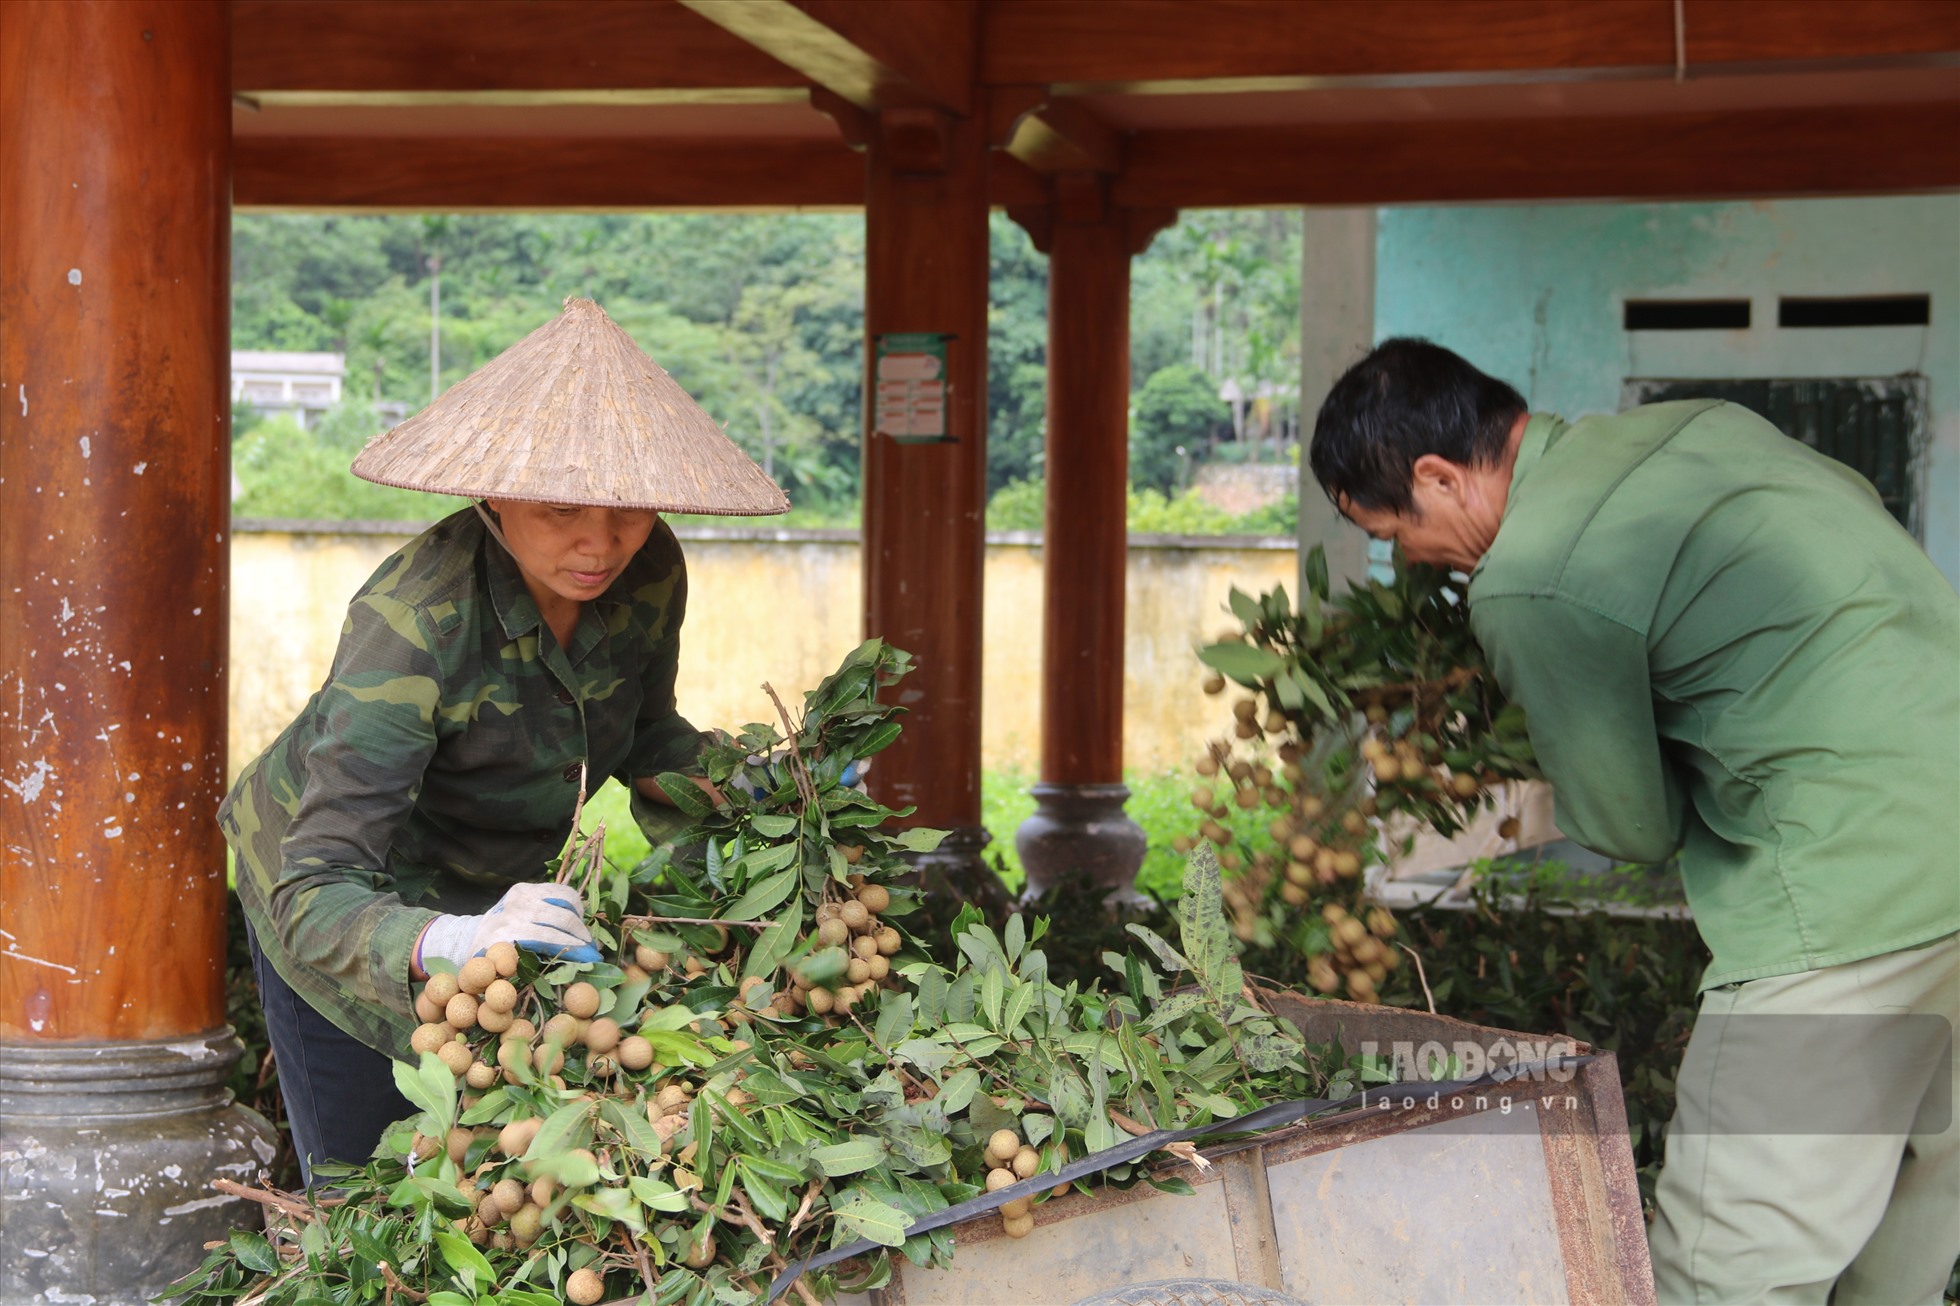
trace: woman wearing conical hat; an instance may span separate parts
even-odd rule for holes
[[[703,736],[676,712],[674,691],[687,584],[681,552],[660,511],[762,516],[787,511],[784,494],[592,301],[568,300],[563,313],[361,451],[353,471],[378,483],[469,496],[473,505],[434,525],[385,561],[353,597],[328,680],[289,727],[241,775],[218,815],[231,848],[285,1106],[305,1173],[319,1160],[365,1161],[385,1126],[411,1110],[393,1087],[390,1058],[406,1057],[417,1018],[411,984],[503,943],[597,961],[575,889],[532,882],[566,843],[581,792],[612,776],[633,787],[636,816],[657,827],[655,774],[691,769]]]

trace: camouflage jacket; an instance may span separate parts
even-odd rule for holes
[[[568,650],[558,646],[511,558],[467,507],[430,528],[385,561],[352,599],[328,680],[289,727],[241,774],[218,816],[236,856],[238,893],[262,952],[297,993],[349,1034],[390,1055],[404,1056],[414,1023],[409,968],[413,942],[435,913],[481,913],[514,882],[538,878],[569,836],[583,762],[589,788],[690,766],[702,737],[675,709],[675,681],[687,583],[679,544],[663,521],[603,596],[585,605]]]

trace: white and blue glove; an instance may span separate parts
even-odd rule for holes
[[[869,762],[853,760],[846,764],[838,779],[844,788],[854,788],[858,786],[864,774],[869,768]],[[760,754],[751,754],[745,760],[748,768],[775,768],[789,757],[789,750],[779,749],[766,757]],[[753,799],[760,799],[770,792],[761,782],[750,779],[746,773],[736,778],[735,784]]]
[[[440,915],[426,926],[416,945],[414,961],[418,968],[428,973],[431,961],[444,961],[459,969],[465,961],[484,954],[493,943],[508,942],[551,959],[581,962],[598,962],[601,957],[584,922],[581,895],[569,885],[522,883],[513,886],[496,905],[483,915]]]

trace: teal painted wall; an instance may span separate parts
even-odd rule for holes
[[[1446,345],[1520,388],[1534,409],[1566,415],[1616,411],[1625,378],[1886,376],[1915,371],[1927,376],[1931,419],[1920,489],[1924,544],[1949,580],[1960,586],[1960,196],[1710,204],[1572,205],[1390,209],[1379,213],[1375,336],[1421,335]],[[1779,295],[1843,296],[1930,293],[1932,323],[1926,327],[1790,330],[1776,327]],[[1749,298],[1754,306],[1749,330],[1629,333],[1621,328],[1624,299],[1647,298]]]

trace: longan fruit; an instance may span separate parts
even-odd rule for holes
[[[543,1230],[543,1213],[540,1208],[527,1204],[509,1217],[509,1229],[514,1242],[520,1247],[528,1247],[539,1239]]]
[[[1003,1229],[1008,1237],[1017,1239],[1025,1237],[1033,1231],[1035,1221],[1031,1211],[1021,1216],[1003,1217]]]
[[[1310,895],[1307,889],[1289,879],[1280,886],[1279,897],[1290,906],[1297,907],[1305,906],[1310,901]]]
[[[499,1132],[496,1144],[497,1150],[507,1157],[521,1157],[542,1126],[542,1120],[535,1116],[508,1122]]]
[[[447,1002],[461,990],[459,981],[455,974],[445,972],[430,975],[424,989],[424,994],[439,1008],[446,1006]]]
[[[874,936],[878,953],[886,957],[895,955],[902,946],[903,940],[897,929],[890,926],[882,926]]]
[[[850,937],[849,927],[839,918],[833,916],[820,922],[817,928],[818,942],[825,947],[843,946]]]
[[[852,984],[859,984],[871,978],[869,962],[861,957],[855,957],[847,964],[846,975],[847,981]]]
[[[1475,796],[1479,791],[1481,787],[1475,776],[1467,773],[1457,773],[1450,776],[1450,789],[1458,798],[1470,798]]]
[[[1204,678],[1201,686],[1204,693],[1213,696],[1224,692],[1226,685],[1226,680],[1222,674],[1213,673]]]
[[[708,968],[699,957],[690,954],[684,959],[683,968],[683,974],[689,979],[697,978],[707,972]]]
[[[1510,840],[1517,838],[1521,829],[1521,824],[1517,817],[1506,817],[1498,825],[1497,832],[1500,838]]]
[[[495,1084],[498,1078],[497,1068],[477,1059],[465,1072],[465,1079],[469,1087],[478,1090],[487,1090]]]
[[[1171,844],[1174,851],[1180,854],[1189,854],[1195,846],[1195,841],[1191,836],[1181,834],[1173,836]]]
[[[525,1205],[527,1196],[525,1185],[515,1178],[505,1178],[498,1181],[491,1189],[491,1195],[504,1215],[512,1215]]]
[[[452,1075],[461,1078],[475,1061],[474,1055],[467,1044],[460,1042],[450,1042],[437,1049],[436,1054]]]
[[[667,1113],[674,1114],[686,1112],[692,1096],[686,1087],[678,1082],[667,1085],[660,1089],[655,1098],[656,1103]]]
[[[516,1019],[511,1012],[500,1012],[479,1004],[477,1015],[477,1026],[487,1032],[495,1034],[507,1033]]]
[[[861,935],[852,939],[850,947],[856,957],[867,960],[871,956],[879,954],[879,947],[877,938],[872,935]]]
[[[838,911],[838,917],[852,932],[861,929],[869,922],[870,914],[864,903],[855,899],[850,899],[841,904]]]
[[[418,1162],[433,1159],[442,1149],[442,1144],[430,1137],[416,1132],[411,1142],[410,1153]]]
[[[823,988],[814,988],[809,991],[808,1004],[811,1011],[820,1015],[829,1014],[835,1008],[835,997],[831,991]]]
[[[1258,703],[1256,699],[1246,698],[1237,700],[1232,705],[1232,711],[1235,718],[1242,722],[1250,722],[1258,715]]]
[[[548,1207],[557,1191],[557,1180],[547,1176],[533,1180],[528,1187],[528,1195],[531,1203],[542,1209]]]
[[[985,1188],[987,1192],[994,1192],[1005,1188],[1017,1182],[1016,1175],[1009,1169],[998,1166],[988,1171],[985,1182]]]
[[[831,1010],[837,1014],[848,1014],[862,996],[858,987],[848,984],[835,991],[832,999]]]
[[[609,1018],[594,1019],[585,1029],[582,1038],[586,1047],[596,1053],[609,1053],[621,1043],[621,1029],[617,1022]]]
[[[837,846],[838,850],[847,864],[854,865],[858,864],[864,854],[863,846],[839,843]]]
[[[506,1037],[519,1038],[527,1042],[535,1040],[539,1034],[536,1026],[527,1018],[519,1017],[514,1019],[506,1033]]]
[[[461,991],[473,995],[480,994],[499,976],[495,965],[486,955],[467,960],[460,969],[458,977]]]
[[[458,1126],[450,1128],[445,1139],[445,1149],[450,1159],[460,1167],[463,1163],[470,1145],[475,1140],[472,1130]]]
[[[601,1300],[605,1294],[604,1278],[589,1266],[575,1271],[567,1279],[565,1285],[565,1297],[577,1306],[591,1306]]]
[[[985,1149],[988,1159],[997,1163],[1008,1163],[1021,1150],[1022,1142],[1019,1136],[1011,1129],[1002,1128],[995,1131],[990,1135]]]
[[[479,1006],[488,1008],[503,1013],[514,1012],[518,999],[517,988],[508,980],[499,978],[494,980],[484,989]]]
[[[515,944],[507,941],[492,944],[486,951],[486,959],[490,961],[497,975],[504,978],[511,978],[518,972],[519,954]]]
[[[1333,869],[1340,878],[1351,878],[1358,874],[1361,869],[1361,859],[1354,851],[1343,850],[1334,857]]]
[[[868,970],[868,976],[871,981],[876,982],[885,980],[890,974],[890,958],[882,954],[882,943],[881,954],[870,958],[865,963]]]
[[[590,1019],[597,1013],[600,1003],[600,994],[596,987],[586,981],[579,981],[567,987],[562,994],[561,1005],[565,1012],[580,1020]]]
[[[424,1024],[434,1024],[443,1022],[443,1009],[430,998],[425,988],[424,992],[417,995],[414,1001],[413,1008],[418,1020]]]
[[[889,889],[881,885],[867,884],[857,892],[857,899],[870,912],[874,914],[882,913],[889,908],[891,901]]]
[[[501,1226],[507,1218],[507,1214],[492,1194],[484,1194],[474,1203],[477,1220],[487,1228]]]
[[[580,1028],[579,1019],[567,1012],[561,1012],[548,1019],[542,1031],[542,1036],[545,1041],[566,1045],[576,1042]]]
[[[548,1076],[555,1075],[562,1070],[565,1060],[564,1052],[561,1047],[551,1042],[546,1042],[535,1049],[532,1055],[532,1064],[539,1074]]]
[[[1033,1201],[1032,1197],[1022,1197],[1004,1203],[997,1209],[1005,1219],[1012,1219],[1031,1215]]]
[[[1012,1171],[1019,1180],[1032,1177],[1040,1168],[1040,1154],[1032,1147],[1023,1146],[1017,1151],[1012,1160]]]
[[[651,1120],[651,1126],[661,1142],[664,1150],[674,1137],[688,1127],[688,1117],[663,1112]],[[652,1111],[662,1111],[656,1103]]]
[[[1190,801],[1193,807],[1200,811],[1208,814],[1212,812],[1217,805],[1215,792],[1210,785],[1200,785],[1193,788],[1190,795]]]
[[[650,973],[666,969],[671,959],[668,953],[650,947],[644,944],[637,944],[635,950],[634,958],[636,964],[644,970]]]
[[[445,1008],[445,1018],[448,1024],[458,1030],[467,1030],[475,1027],[477,1023],[479,1003],[475,997],[467,993],[460,993],[450,999]]]
[[[1248,810],[1259,805],[1262,800],[1262,796],[1256,789],[1248,787],[1237,790],[1234,797],[1235,804],[1241,809]]]
[[[699,1238],[690,1242],[683,1258],[684,1263],[691,1269],[703,1269],[715,1260],[717,1250],[714,1235],[710,1232],[703,1232]]]
[[[446,1024],[428,1023],[417,1027],[411,1036],[410,1045],[415,1053],[435,1052],[444,1044],[453,1041],[456,1031]]]

